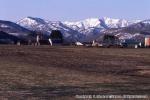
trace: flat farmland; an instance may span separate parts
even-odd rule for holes
[[[150,95],[150,49],[134,49],[112,48],[90,48],[84,47],[62,46],[56,46],[52,47],[48,46],[17,46],[5,45],[0,47],[0,99],[11,100],[80,100],[74,97],[77,95]]]

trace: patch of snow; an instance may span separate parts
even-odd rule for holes
[[[9,26],[2,24],[0,27],[4,28],[8,28]]]
[[[114,36],[120,37],[118,38],[121,40],[132,39],[133,38],[140,35],[140,33],[131,34],[129,33],[119,33]]]

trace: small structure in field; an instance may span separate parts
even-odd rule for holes
[[[20,41],[18,41],[17,44],[19,47],[21,45]]]
[[[146,36],[145,39],[145,47],[150,47],[150,36]]]
[[[84,45],[80,42],[75,42],[75,45],[78,46],[82,46]]]
[[[139,47],[136,43],[134,48],[137,49]]]
[[[92,47],[92,42],[83,42],[84,46],[88,47]]]
[[[99,45],[99,43],[95,40],[92,41],[92,46],[94,47],[98,47]]]
[[[40,45],[40,34],[37,34],[36,39],[36,45],[35,43],[36,46]]]
[[[51,38],[48,39],[51,46],[53,45]]]
[[[121,42],[121,46],[123,47],[136,48],[142,47],[142,43],[140,42],[135,41],[137,40],[131,39],[126,39]]]

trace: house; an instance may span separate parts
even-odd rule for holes
[[[122,41],[121,42],[121,46],[124,47],[135,48],[142,47],[142,43],[137,41],[133,39],[126,39]]]
[[[82,46],[84,45],[80,42],[75,42],[75,45],[78,46]]]
[[[102,47],[102,45],[98,42],[95,40],[92,41],[92,46],[95,47]]]
[[[145,39],[145,47],[150,47],[150,36],[146,36]]]

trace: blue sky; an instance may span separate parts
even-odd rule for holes
[[[99,18],[104,17],[119,18],[130,19],[128,20],[137,19],[150,19],[150,0],[0,0],[0,19],[3,20],[7,20],[16,21],[23,18],[28,16],[44,18],[45,19],[56,21],[56,20],[65,21],[74,21],[81,20],[87,18]]]

